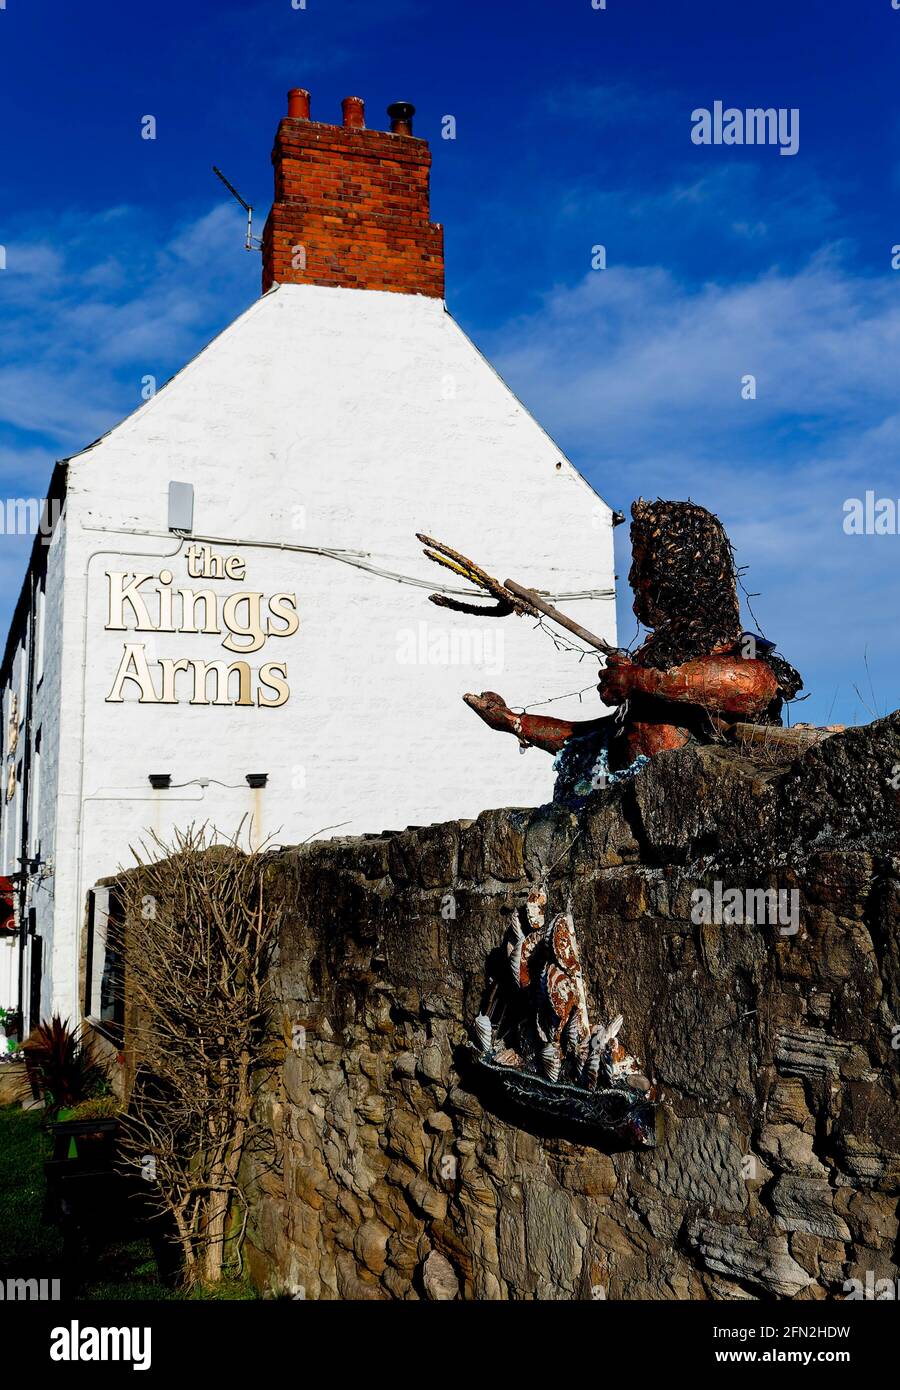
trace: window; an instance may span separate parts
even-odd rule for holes
[[[39,825],[41,778],[41,753],[42,737],[41,730],[38,730],[35,739],[31,775],[30,839],[29,852],[33,859],[38,856],[40,845],[40,829]]]
[[[41,1006],[43,975],[43,942],[40,936],[32,933],[30,937],[29,960],[29,1027],[33,1028],[41,1022]]]
[[[28,670],[28,634],[26,629],[26,635],[18,654],[19,672],[19,695],[17,708],[20,722],[24,717],[24,713],[26,706]]]
[[[94,888],[88,894],[87,943],[85,966],[85,993],[84,1012],[91,1024],[120,1047],[124,1037],[124,961],[119,933],[122,923],[121,903],[115,891],[107,888]]]
[[[2,717],[3,758],[2,773],[2,785],[0,785],[0,825],[2,825],[2,866],[4,873],[10,872],[9,857],[10,814],[7,810],[6,785],[8,774],[8,760],[10,752],[10,741],[8,723],[13,699],[11,690],[7,689],[3,694],[0,710]]]
[[[10,765],[11,783],[7,790],[7,799],[15,797],[15,835],[12,853],[15,866],[19,868],[18,859],[21,854],[23,807],[23,797],[16,794],[22,783],[22,760]]]
[[[36,682],[40,682],[43,676],[44,666],[45,624],[45,581],[42,581],[37,593],[36,604],[36,652],[35,656],[36,668]]]

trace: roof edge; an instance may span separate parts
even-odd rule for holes
[[[493,363],[456,319],[445,303],[445,312],[453,327],[471,346],[505,390],[516,402],[525,414],[584,486],[609,510],[611,518],[615,515],[615,510],[597,490],[591,482],[571,460],[555,439],[511,386]]]

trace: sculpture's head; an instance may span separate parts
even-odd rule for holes
[[[736,586],[736,573],[731,546],[721,521],[707,509],[690,502],[639,499],[633,503],[631,532],[633,559],[628,578],[635,594],[633,610],[640,621],[654,633],[642,650],[642,663],[665,668],[737,641],[741,632],[740,609]]]

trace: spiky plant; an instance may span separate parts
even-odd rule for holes
[[[101,1094],[109,1088],[108,1073],[96,1056],[90,1040],[80,1028],[72,1028],[68,1020],[63,1021],[58,1014],[50,1020],[45,1020],[34,1028],[22,1046],[29,1081],[44,1101],[47,1114],[51,1116],[64,1109]]]

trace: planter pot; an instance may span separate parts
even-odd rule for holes
[[[118,1120],[112,1117],[106,1119],[60,1120],[50,1126],[53,1137],[53,1160],[76,1159],[82,1164],[97,1169],[111,1168]]]

